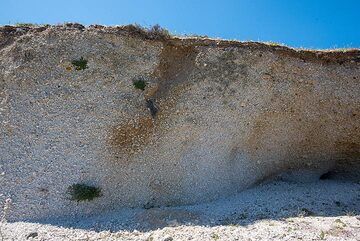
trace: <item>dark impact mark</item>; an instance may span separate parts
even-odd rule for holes
[[[146,106],[149,110],[151,114],[151,115],[153,118],[156,117],[156,113],[157,114],[159,110],[157,106],[155,105],[155,101],[152,99],[147,99],[146,102]]]

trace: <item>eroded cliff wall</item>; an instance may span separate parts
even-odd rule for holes
[[[147,207],[201,202],[232,194],[257,183],[278,176],[300,175],[305,179],[318,178],[325,173],[325,177],[359,179],[360,149],[359,115],[360,103],[360,50],[338,51],[303,51],[257,43],[245,43],[205,39],[186,39],[148,35],[131,27],[113,27],[69,25],[67,26],[25,27],[0,27],[0,185],[0,202],[7,198],[12,198],[11,219],[39,219],[51,216],[86,214],[121,207]],[[76,183],[85,183],[101,188],[102,196],[91,201],[79,202],[70,200],[67,194],[68,187]],[[74,65],[74,60],[87,60],[84,70]],[[146,84],[143,90],[134,86],[137,82]]]

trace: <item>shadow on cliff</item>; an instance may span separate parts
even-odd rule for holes
[[[289,218],[300,217],[318,216],[322,217],[355,216],[360,215],[360,183],[337,180],[318,180],[320,181],[306,183],[294,182],[274,181],[269,183],[265,183],[232,196],[212,202],[188,206],[174,207],[164,207],[145,209],[123,209],[86,217],[82,216],[69,219],[46,220],[38,221],[40,223],[72,228],[99,231],[110,230],[111,232],[136,230],[141,231],[148,231],[166,227],[173,227],[181,225],[204,226],[243,226],[250,225],[261,220],[285,220]]]

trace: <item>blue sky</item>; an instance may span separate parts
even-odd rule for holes
[[[117,0],[63,0],[59,1],[53,0],[0,0],[0,25],[23,22],[56,24],[66,22],[79,22],[85,25],[95,24],[118,25],[133,23],[138,23],[145,26],[159,24],[176,34],[196,34],[229,39],[278,42],[295,47],[316,48],[320,49],[329,48],[360,47],[360,0],[232,0],[210,0],[206,1],[188,0],[173,1],[157,0],[131,0],[125,1]]]

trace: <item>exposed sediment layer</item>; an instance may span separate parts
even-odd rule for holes
[[[360,106],[360,50],[332,51],[295,50],[282,46],[271,46],[261,43],[192,38],[167,37],[159,33],[150,33],[130,26],[114,27],[92,26],[86,28],[74,24],[62,26],[24,27],[5,26],[0,28],[0,173],[0,201],[11,197],[13,204],[10,217],[16,220],[91,213],[121,207],[147,207],[193,203],[211,200],[225,195],[229,195],[262,181],[279,176],[286,178],[299,176],[306,180],[313,178],[346,178],[359,180],[360,152],[359,112]],[[85,183],[101,188],[102,196],[90,202],[78,202],[70,200],[66,189],[74,183]],[[87,69],[77,70],[72,61],[82,58],[87,61]],[[145,90],[135,88],[133,83],[140,80],[146,83]]]

